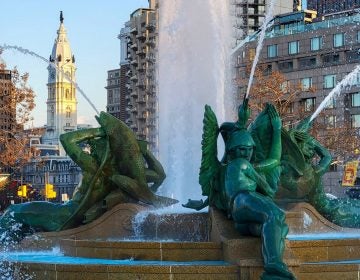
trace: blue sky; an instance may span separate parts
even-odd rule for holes
[[[99,111],[105,110],[106,102],[106,82],[107,70],[118,68],[120,59],[120,41],[116,38],[125,22],[129,20],[130,14],[139,7],[148,7],[148,0],[108,0],[104,1],[80,0],[63,0],[59,1],[49,0],[16,0],[10,1],[0,0],[1,5],[0,24],[0,45],[16,45],[30,50],[46,58],[50,55],[59,25],[59,12],[63,11],[65,29],[66,27],[73,54],[76,59],[78,85],[95,105]],[[42,60],[11,50],[5,50],[1,57],[7,63],[9,70],[15,66],[22,72],[27,72],[31,75],[29,83],[36,93],[36,108],[33,113],[34,119],[33,126],[41,126],[46,124],[47,66]],[[78,92],[78,122],[96,124],[94,117],[96,113]]]

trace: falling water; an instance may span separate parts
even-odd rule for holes
[[[201,157],[201,140],[204,105],[209,104],[216,112],[220,122],[225,119],[225,111],[224,107],[229,108],[226,104],[230,98],[230,89],[228,89],[227,79],[230,67],[228,61],[230,51],[231,33],[229,18],[229,7],[227,1],[203,0],[186,1],[180,0],[167,1],[167,0],[160,1],[159,46],[159,97],[160,161],[164,164],[167,175],[165,186],[162,191],[168,194],[172,194],[181,201],[191,197],[195,198],[200,196],[201,192],[198,182],[198,174]]]
[[[310,121],[314,120],[327,105],[335,98],[340,94],[343,89],[352,85],[354,85],[357,80],[358,74],[359,72],[360,74],[360,65],[358,65],[355,69],[346,76],[344,78],[341,82],[337,84],[327,96],[321,103],[314,113],[312,115],[310,119]]]
[[[84,92],[77,84],[77,83],[72,80],[71,79],[63,70],[58,67],[57,67],[55,63],[51,62],[42,56],[34,52],[23,48],[18,46],[14,46],[5,44],[4,45],[0,45],[0,49],[6,50],[10,49],[15,50],[22,53],[26,55],[30,55],[39,59],[50,65],[52,67],[61,73],[70,83],[76,87],[76,88],[90,105],[95,111],[97,115],[99,112],[91,101]]]
[[[257,46],[254,60],[252,66],[249,79],[246,95],[246,99],[249,95],[254,76],[256,67],[258,62],[259,58],[261,52],[266,31],[272,19],[272,15],[274,8],[274,7],[276,0],[271,0],[266,13],[264,21],[261,27],[260,28],[260,33]]]

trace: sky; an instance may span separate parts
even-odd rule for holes
[[[108,0],[104,1],[82,0],[63,0],[59,1],[49,0],[14,0],[10,1],[0,0],[1,7],[0,24],[0,46],[4,44],[18,46],[36,53],[48,59],[51,53],[60,23],[59,19],[60,11],[63,11],[64,23],[72,51],[75,56],[77,69],[76,76],[76,81],[78,85],[96,107],[98,111],[106,111],[106,79],[108,70],[119,68],[120,54],[120,41],[117,37],[121,29],[129,19],[132,12],[141,7],[148,7],[148,0]],[[46,63],[32,56],[23,54],[13,50],[5,50],[1,56],[7,65],[8,70],[16,66],[21,73],[29,73],[29,84],[36,93],[36,107],[33,112],[34,121],[28,125],[38,127],[46,124],[46,113],[47,81],[48,75]],[[77,95],[78,103],[78,123],[91,124],[97,126],[95,119],[96,112],[78,91]]]

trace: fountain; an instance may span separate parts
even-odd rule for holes
[[[224,201],[211,198],[211,191],[205,192],[210,198],[207,203],[211,205],[209,212],[173,214],[163,213],[138,215],[136,224],[133,220],[139,212],[153,210],[152,204],[156,204],[159,200],[168,204],[175,201],[168,198],[159,198],[148,192],[140,175],[136,174],[139,185],[131,186],[116,179],[122,174],[117,174],[112,178],[112,173],[93,172],[92,175],[101,176],[101,180],[113,179],[123,192],[119,193],[102,193],[92,198],[92,192],[96,187],[82,197],[75,210],[70,207],[71,215],[63,217],[63,210],[58,213],[61,219],[56,219],[57,224],[52,228],[45,228],[49,232],[42,232],[27,236],[19,244],[11,244],[12,249],[3,254],[2,279],[72,279],[76,278],[95,279],[240,279],[260,279],[263,269],[263,260],[260,238],[242,235],[244,228],[242,223],[236,225],[213,206]],[[289,227],[289,235],[285,241],[284,262],[299,279],[331,279],[340,275],[355,280],[359,273],[358,264],[360,258],[359,249],[359,230],[344,229],[330,222],[320,215],[315,208],[305,203],[290,204],[280,201],[282,207],[286,210],[286,222]],[[202,189],[196,187],[197,178],[187,181],[182,181],[189,171],[195,177],[200,163],[200,136],[195,141],[199,147],[189,147],[187,136],[184,123],[178,122],[179,119],[184,121],[190,114],[186,107],[181,107],[164,126],[169,132],[173,132],[175,127],[180,137],[161,136],[161,143],[168,144],[161,155],[167,154],[168,158],[162,158],[166,164],[172,160],[176,162],[178,156],[176,148],[181,152],[199,160],[198,164],[190,165],[188,161],[181,163],[189,166],[178,179],[176,171],[182,172],[182,165],[175,163],[166,171],[175,174],[169,176],[167,185],[173,182],[191,187],[195,191],[186,193],[187,197],[197,197]],[[222,124],[224,140],[229,140],[238,128],[245,129],[245,122],[241,121],[245,110],[239,110],[239,118],[238,122]],[[117,141],[111,125],[102,127],[110,137],[108,142],[96,144],[107,146],[115,153],[121,151],[121,141]],[[213,91],[197,87],[192,79],[194,74],[185,68],[175,73],[168,72],[169,76],[190,75],[181,78],[188,82],[187,92],[194,88],[198,91]],[[158,187],[164,179],[160,167],[156,164],[151,168],[156,170],[159,176],[157,181],[152,182]],[[169,26],[163,25],[174,37],[182,26],[174,24]],[[220,101],[213,104],[221,119],[226,119],[224,110],[218,104],[222,102],[220,96]],[[115,169],[105,160],[98,162],[99,170]],[[160,81],[160,88],[163,92],[178,85]],[[208,101],[194,99],[194,93],[186,98],[193,101],[200,108]],[[132,139],[132,143],[145,158],[146,152],[141,144]],[[185,3],[175,1],[171,8],[178,12]],[[185,124],[189,126],[193,121],[202,119],[195,113]],[[103,138],[103,134],[97,128],[91,131],[95,137]],[[224,85],[221,81],[209,87],[224,90]],[[36,226],[46,225],[47,211]],[[103,204],[99,203],[104,197],[109,211],[104,212]],[[170,191],[177,199],[184,200],[178,193]],[[159,188],[163,193],[169,193],[167,186]],[[215,63],[215,71],[226,71]],[[69,133],[62,137],[71,143],[71,138]],[[273,115],[272,109],[267,109],[266,117]],[[303,133],[307,132],[304,125],[297,128]],[[13,209],[21,214],[25,206]],[[85,225],[78,216],[86,215]],[[175,57],[164,57],[163,64]],[[225,154],[224,161],[229,161],[231,155]],[[38,214],[36,208],[27,214]],[[162,113],[166,111],[164,105],[160,104]],[[16,222],[12,228],[19,230],[19,226]],[[133,193],[132,186],[141,190]],[[94,185],[96,180],[91,180],[90,185]],[[283,142],[289,140],[283,136]],[[116,165],[125,166],[116,161]],[[193,79],[204,79],[199,76]],[[275,240],[280,237],[274,234]],[[346,230],[346,234],[338,235]],[[207,206],[204,201],[201,206]],[[258,232],[255,226],[252,230]],[[200,131],[199,126],[195,130]]]

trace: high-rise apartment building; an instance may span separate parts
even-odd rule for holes
[[[129,21],[121,31],[119,38],[121,40],[120,87],[120,99],[124,96],[127,107],[127,111],[126,123],[135,133],[139,139],[148,141],[150,150],[156,153],[158,144],[157,117],[156,75],[155,66],[156,57],[157,33],[156,10],[148,8],[140,8],[132,13]]]
[[[269,4],[270,0],[230,0],[232,7],[234,34],[237,43],[241,40],[247,36],[252,34],[257,31],[262,24],[264,20]],[[293,1],[282,0],[278,0],[275,4],[273,10],[271,11],[272,15],[276,15],[286,13],[293,11]]]
[[[345,13],[341,16],[329,18],[324,20],[311,23],[305,21],[306,15],[302,12],[296,12],[278,17],[271,30],[267,32],[258,64],[268,71],[278,70],[286,77],[287,83],[295,85],[300,83],[302,90],[288,110],[296,112],[300,109],[309,115],[314,111],[339,82],[360,63],[360,54],[358,50],[360,46],[360,28],[357,24],[360,20],[360,14]],[[325,142],[327,135],[340,123],[348,123],[354,128],[360,128],[360,80],[358,75],[358,80],[342,89],[342,93],[323,110],[323,114],[315,120],[323,125],[322,138]],[[257,45],[257,40],[252,40],[237,52],[237,80],[240,81],[239,92],[243,93],[246,91],[247,81],[245,74],[247,65],[252,63],[254,51]],[[340,190],[339,185],[340,173],[336,171],[336,165],[332,165],[333,172],[328,172],[325,177],[325,183],[328,188]],[[308,89],[313,88],[313,92]]]
[[[107,91],[107,104],[106,108],[107,112],[120,119],[125,122],[124,116],[123,118],[121,118],[121,114],[124,110],[126,108],[125,105],[123,110],[120,108],[123,102],[121,102],[121,96],[124,96],[120,94],[120,73],[121,69],[115,69],[113,70],[109,70],[108,73],[107,81],[107,85],[105,88]],[[125,98],[124,99],[123,101],[125,101]]]
[[[0,70],[0,130],[11,132],[12,128],[16,125],[16,111],[15,104],[13,104],[12,93],[12,75],[10,70]]]

